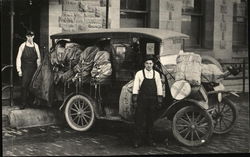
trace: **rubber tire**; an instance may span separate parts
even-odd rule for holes
[[[233,121],[230,126],[230,128],[229,126],[226,130],[222,131],[218,131],[215,129],[215,125],[214,128],[214,133],[217,134],[223,134],[227,133],[232,130],[234,126],[237,121],[238,117],[238,111],[235,104],[229,99],[230,98],[225,97],[222,99],[222,103],[224,100],[224,104],[225,102],[231,109],[233,113]]]
[[[204,144],[208,142],[213,133],[213,126],[212,117],[204,110],[195,106],[187,106],[182,108],[178,111],[176,113],[174,116],[172,123],[172,131],[175,138],[181,143],[187,146],[199,146]],[[211,127],[209,129],[208,134],[207,134],[203,137],[201,141],[196,140],[198,141],[192,143],[192,142],[185,139],[177,132],[176,126],[176,122],[179,117],[180,116],[189,111],[197,111],[202,113],[207,118],[208,122]]]
[[[95,115],[94,108],[90,100],[86,97],[82,95],[78,95],[80,94],[76,95],[75,95],[70,98],[69,99],[66,104],[65,109],[65,118],[69,126],[73,129],[77,131],[86,131],[90,129],[93,125],[95,121]],[[72,102],[79,98],[81,99],[90,106],[91,114],[91,119],[89,123],[86,127],[79,127],[79,125],[78,125],[73,122],[72,121],[69,115],[69,110]]]
[[[202,58],[202,64],[215,64],[222,72],[223,70],[223,69],[220,63],[214,58],[210,56],[201,56]]]

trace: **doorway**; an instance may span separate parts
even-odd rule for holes
[[[16,58],[20,44],[22,44],[26,39],[25,35],[27,30],[32,30],[35,32],[35,36],[34,40],[38,45],[40,41],[40,8],[41,2],[38,0],[13,0],[14,16],[14,24],[13,29],[14,27],[13,36],[13,67],[14,65],[13,72],[13,76],[14,84],[17,84],[19,79],[16,70]],[[3,15],[1,21],[1,62],[2,60],[1,67],[2,67],[11,63],[10,54],[10,48],[11,27],[11,23],[10,19],[11,19],[10,13],[11,11],[10,7],[11,3],[11,0],[6,0],[2,1],[2,7],[1,14]],[[2,75],[2,83],[8,82],[10,78],[9,74],[9,70],[6,70]]]

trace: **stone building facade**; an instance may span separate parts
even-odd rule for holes
[[[83,31],[108,27],[109,28],[136,27],[145,27],[172,30],[190,35],[190,39],[185,41],[185,51],[190,51],[198,53],[202,55],[211,55],[218,59],[227,60],[232,60],[243,57],[248,57],[248,10],[247,6],[248,0],[39,0],[23,0],[21,4],[19,0],[13,0],[15,5],[27,5],[22,7],[25,8],[28,6],[30,12],[26,9],[26,12],[19,13],[22,9],[17,10],[14,19],[21,16],[15,23],[15,28],[14,32],[20,32],[18,21],[26,24],[29,28],[34,29],[37,33],[36,39],[40,46],[45,52],[49,50],[51,43],[49,36],[56,33],[63,32]],[[8,5],[5,1],[1,0],[1,6],[8,9]],[[31,18],[35,13],[37,15],[35,21]],[[28,16],[22,17],[23,13]],[[21,20],[26,17],[28,20]],[[7,25],[5,29],[10,29]],[[5,0],[8,2],[12,0]]]

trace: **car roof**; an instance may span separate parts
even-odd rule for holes
[[[126,36],[139,37],[147,38],[159,41],[162,41],[166,39],[184,39],[189,38],[189,36],[185,34],[173,31],[160,29],[152,28],[114,28],[110,29],[103,29],[93,30],[81,32],[72,32],[60,33],[49,36],[52,38],[50,39],[63,39],[70,38],[68,39],[75,38],[73,39],[80,38],[84,38],[88,39],[93,38],[91,39],[100,38],[110,38]]]

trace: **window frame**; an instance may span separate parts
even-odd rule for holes
[[[233,24],[232,40],[232,48],[235,49],[241,49],[241,48],[243,49],[248,48],[248,32],[249,34],[248,27],[248,0],[246,0],[245,3],[246,3],[245,14],[244,16],[238,16],[237,13],[236,8],[235,8],[237,4],[238,3],[234,3],[233,6],[233,21],[232,26]],[[245,30],[246,35],[244,43],[242,42],[242,44],[237,44],[237,42],[241,42],[242,41],[236,41],[234,35],[235,28],[234,26],[235,24],[239,24],[240,23],[244,23],[245,25]],[[244,22],[239,22],[238,23],[237,18],[243,18],[244,20]]]
[[[128,14],[126,13],[131,14],[131,13],[134,14],[142,14],[144,15],[143,22],[143,27],[147,28],[149,25],[149,19],[148,21],[149,16],[149,12],[150,0],[145,0],[145,2],[143,1],[145,4],[146,2],[146,6],[145,10],[141,10],[131,9],[128,8],[128,1],[130,0],[125,0],[126,2],[126,7],[125,9],[121,9],[121,5],[120,8],[120,20],[122,17],[121,18],[122,14],[125,14],[123,13]]]
[[[205,24],[204,25],[205,18],[205,0],[198,0],[199,3],[200,1],[200,7],[201,7],[199,12],[192,12],[186,11],[182,9],[182,11],[181,15],[186,15],[191,16],[192,19],[192,15],[194,17],[198,17],[199,19],[199,30],[198,28],[199,34],[199,44],[198,44],[195,46],[188,46],[188,48],[186,44],[184,44],[184,49],[191,49],[202,48],[204,45],[204,37],[205,31],[204,33],[205,27],[204,28]],[[185,43],[185,40],[189,40],[190,39],[185,39],[184,41]]]

